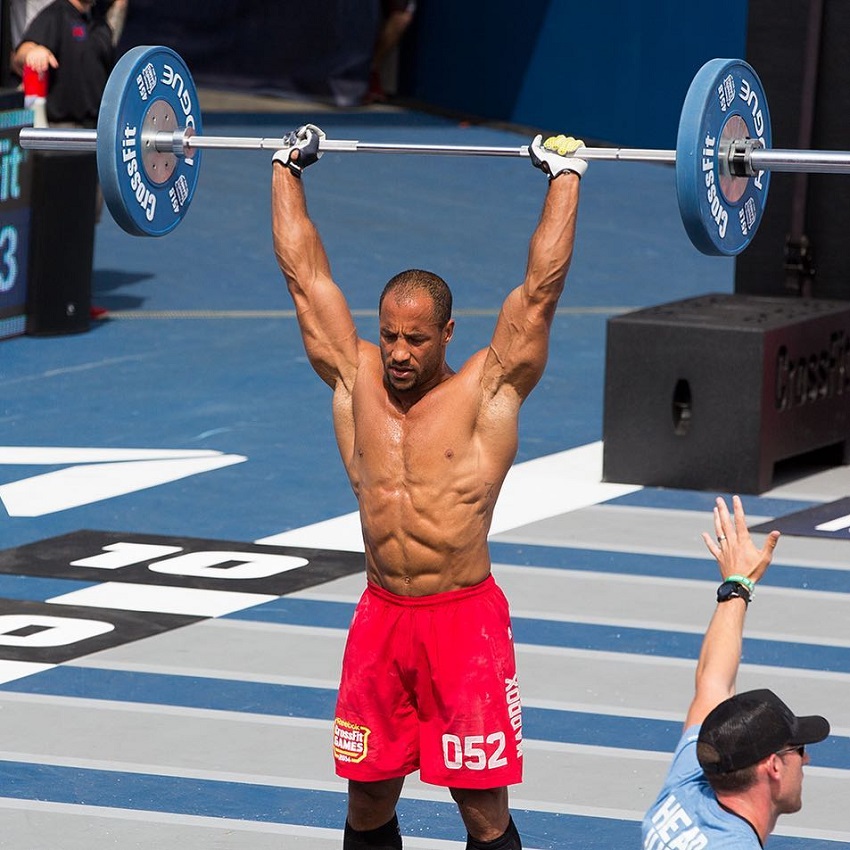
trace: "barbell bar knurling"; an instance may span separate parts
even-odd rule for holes
[[[529,146],[482,146],[435,144],[366,142],[357,140],[338,140],[325,138],[320,142],[320,151],[330,153],[385,153],[431,155],[529,157]],[[288,147],[281,137],[246,137],[193,135],[183,138],[182,133],[159,132],[155,134],[150,142],[157,152],[176,152],[186,148],[234,150],[278,150]],[[22,128],[19,141],[23,148],[44,150],[97,151],[97,131],[80,129]],[[675,151],[671,150],[581,147],[576,151],[576,155],[586,159],[675,163]]]
[[[365,142],[357,140],[324,139],[319,147],[323,152],[348,153],[389,153],[426,155],[528,157],[529,146],[480,146]],[[755,149],[747,153],[747,161],[752,172],[763,171],[850,174],[850,151],[824,151],[785,149]],[[97,151],[97,131],[92,129],[22,128],[20,134],[20,146],[25,149],[91,152]],[[575,156],[591,160],[676,163],[676,150],[582,147],[575,152]],[[199,149],[260,150],[274,151],[287,147],[280,137],[240,137],[203,135],[189,137],[189,146]],[[157,133],[153,147],[160,152],[172,151],[176,144],[181,144],[181,133]]]

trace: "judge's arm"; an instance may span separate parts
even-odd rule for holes
[[[736,693],[736,682],[742,650],[745,616],[748,605],[746,589],[750,586],[754,587],[767,570],[780,535],[778,531],[772,531],[767,537],[762,548],[758,549],[751,540],[740,498],[736,495],[733,499],[733,517],[729,513],[725,500],[718,498],[714,510],[715,538],[703,533],[704,542],[718,563],[722,582],[730,581],[737,586],[739,578],[744,587],[740,595],[734,595],[717,605],[704,637],[696,669],[694,696],[688,711],[685,728],[701,723],[714,707]]]

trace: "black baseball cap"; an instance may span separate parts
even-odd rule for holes
[[[698,738],[697,754],[700,765],[706,774],[724,774],[753,765],[785,747],[817,743],[829,736],[830,726],[825,718],[817,715],[798,717],[769,689],[760,689],[737,694],[716,706],[703,721]]]

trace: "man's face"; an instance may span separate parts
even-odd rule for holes
[[[780,814],[789,814],[799,811],[802,805],[803,766],[809,763],[810,758],[807,752],[801,752],[796,748],[791,748],[774,756],[782,761],[783,772],[781,781],[778,788],[776,804]]]
[[[433,300],[425,293],[416,293],[398,300],[391,292],[385,298],[380,311],[380,346],[386,381],[397,394],[423,394],[438,383],[443,369],[446,347],[453,331],[453,319],[441,328],[434,320]]]

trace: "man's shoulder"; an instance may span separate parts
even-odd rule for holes
[[[362,372],[369,375],[376,374],[382,379],[383,367],[381,352],[379,346],[372,342],[358,336],[357,344],[358,372]]]
[[[53,0],[49,3],[33,18],[33,23],[40,18],[47,20],[60,20],[71,17],[75,18],[82,17],[81,13],[67,0]]]
[[[485,372],[489,348],[485,348],[475,352],[465,360],[452,376],[452,380],[457,384],[463,384],[477,386],[481,386],[485,379]]]
[[[746,822],[722,808],[699,766],[696,756],[696,744],[700,727],[696,725],[685,729],[676,747],[671,766],[659,795],[644,817],[642,829],[645,841],[658,850],[674,847],[709,847],[715,850],[760,848],[755,834]]]
[[[43,43],[45,33],[50,32],[64,16],[63,5],[73,10],[72,5],[65,0],[54,0],[37,12],[28,23],[20,39],[21,43],[28,41]]]
[[[53,0],[49,4],[42,8],[30,21],[23,36],[22,40],[33,40],[38,42],[38,38],[28,39],[25,37],[31,32],[43,38],[48,34],[56,36],[67,26],[79,22],[85,23],[87,19],[67,0]]]
[[[711,788],[702,776],[691,774],[666,783],[657,800],[645,815],[642,826],[644,846],[651,846],[659,850],[686,847],[706,847],[712,850],[757,850],[760,846],[757,836],[747,822],[721,807]]]
[[[692,726],[684,730],[676,746],[667,779],[667,785],[683,782],[694,782],[701,779],[703,775],[696,756],[696,747],[699,731],[699,726]]]

